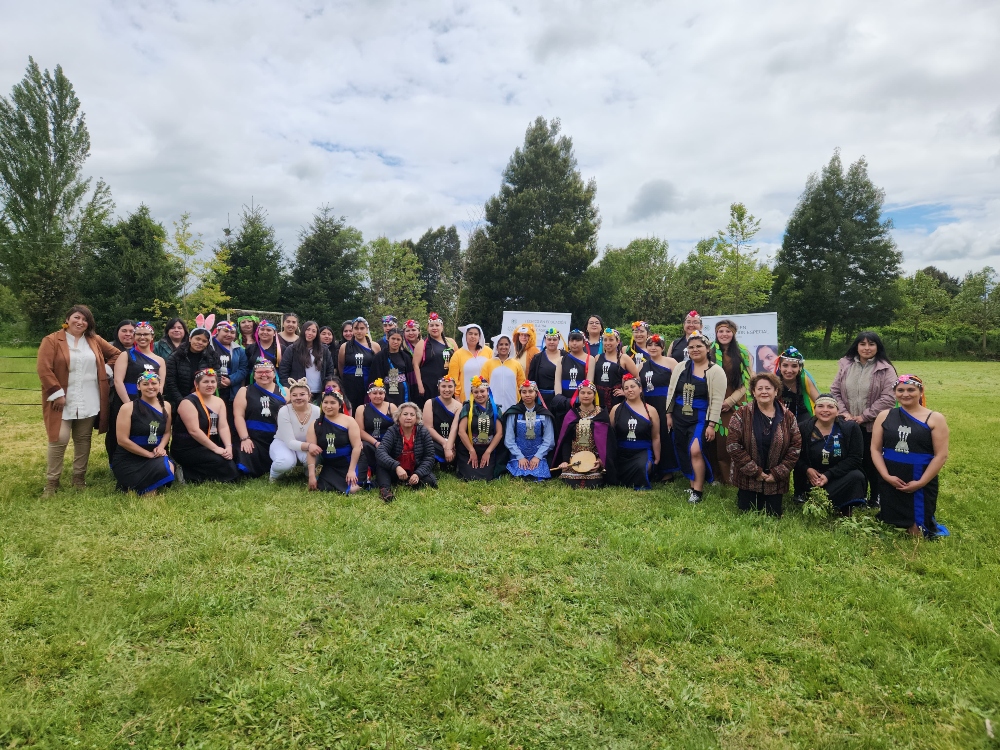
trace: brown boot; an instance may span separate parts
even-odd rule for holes
[[[72,484],[73,488],[78,489],[85,489],[86,487],[85,474],[80,474],[74,473],[72,477]]]
[[[60,484],[59,479],[47,479],[43,492],[42,497],[51,497],[55,495],[59,488]]]

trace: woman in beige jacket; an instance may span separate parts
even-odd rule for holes
[[[45,496],[52,495],[59,487],[65,451],[71,436],[74,444],[74,456],[72,482],[74,487],[84,487],[93,431],[96,425],[101,434],[108,430],[110,381],[109,366],[115,363],[120,351],[96,334],[94,317],[88,307],[77,305],[70,309],[62,329],[45,337],[40,345],[37,358],[37,371],[41,382],[43,403],[43,416],[48,439],[48,451]]]

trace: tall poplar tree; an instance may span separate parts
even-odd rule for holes
[[[92,238],[91,233],[108,219],[113,208],[107,186],[99,180],[90,199],[85,201],[91,180],[81,177],[83,165],[90,152],[90,140],[80,102],[60,65],[53,72],[43,71],[31,57],[23,80],[14,86],[9,99],[0,96],[0,267],[19,303],[33,333],[42,334],[59,322],[76,295],[81,250]]]
[[[561,123],[557,118],[549,122],[540,116],[527,128],[523,147],[517,148],[504,171],[500,191],[486,202],[484,236],[474,249],[470,241],[463,292],[466,297],[461,306],[465,313],[489,331],[499,330],[504,309],[581,312],[586,299],[585,272],[597,256],[596,237],[600,222],[595,203],[596,185],[594,179],[584,183],[577,166],[571,138],[560,134]]]
[[[889,323],[899,302],[897,283],[901,256],[891,236],[892,219],[881,220],[884,192],[869,179],[866,160],[861,158],[849,167],[845,174],[838,149],[819,175],[811,175],[787,225],[782,246],[778,253],[772,296],[784,326],[791,333],[818,327],[824,328],[824,351],[828,351],[834,329],[850,333],[858,328]]]

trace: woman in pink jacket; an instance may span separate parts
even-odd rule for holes
[[[858,334],[845,355],[839,362],[839,368],[830,390],[837,401],[840,415],[859,424],[862,428],[864,443],[863,470],[868,484],[871,505],[878,505],[879,474],[872,461],[871,454],[872,429],[875,420],[881,411],[894,407],[896,402],[893,389],[897,375],[895,368],[889,359],[881,338],[874,331],[864,331]]]

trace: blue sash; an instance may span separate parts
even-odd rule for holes
[[[247,420],[246,425],[248,430],[272,434],[276,433],[276,425],[266,422],[254,420]]]

